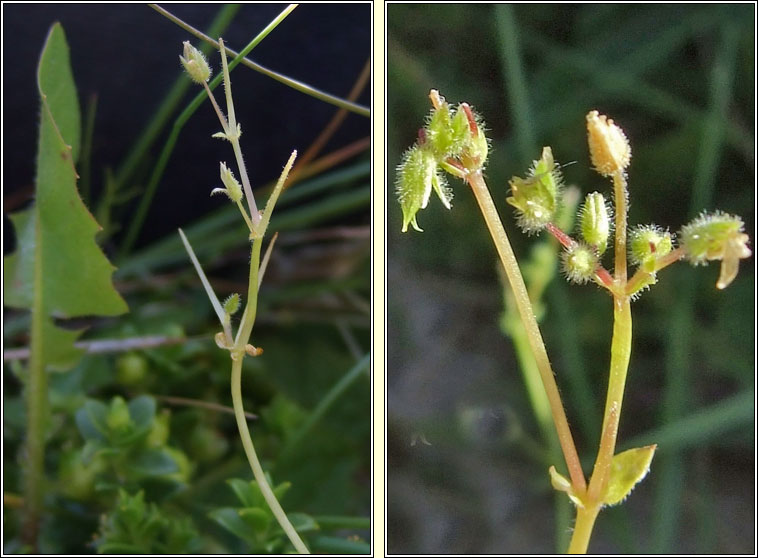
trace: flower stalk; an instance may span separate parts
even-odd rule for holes
[[[239,296],[233,295],[223,306],[216,296],[183,232],[179,231],[186,248],[224,329],[215,336],[219,347],[229,351],[232,366],[231,373],[231,392],[234,412],[242,443],[254,477],[272,513],[297,552],[304,555],[310,553],[281,506],[269,484],[256,452],[247,423],[242,398],[241,381],[243,361],[246,356],[260,356],[264,350],[249,343],[256,317],[259,287],[273,244],[272,240],[262,263],[261,254],[263,240],[271,215],[297,155],[296,150],[292,153],[263,212],[259,211],[255,202],[239,141],[241,126],[236,121],[231,90],[231,84],[223,40],[219,38],[227,106],[228,120],[218,105],[207,83],[210,73],[203,56],[186,41],[184,57],[180,57],[191,78],[204,86],[224,131],[213,135],[231,142],[243,186],[238,183],[232,172],[224,163],[220,163],[220,176],[225,188],[215,188],[211,194],[224,193],[239,209],[250,231],[251,249],[248,289],[246,303],[236,335],[233,335],[230,316],[239,307]],[[250,216],[241,202],[243,197],[247,199]]]
[[[590,158],[596,171],[613,182],[614,227],[603,195],[595,192],[587,196],[578,219],[581,238],[576,240],[553,222],[562,196],[562,177],[550,147],[545,147],[525,178],[513,177],[510,181],[511,195],[505,200],[516,209],[517,224],[528,235],[546,230],[563,246],[563,269],[569,281],[580,284],[594,281],[612,296],[614,313],[608,386],[597,458],[589,482],[585,480],[557,386],[522,275],[482,173],[487,158],[488,144],[481,119],[466,102],[453,109],[435,89],[429,93],[433,108],[426,127],[419,131],[417,143],[407,151],[399,168],[396,189],[403,212],[403,230],[421,230],[416,220],[418,211],[426,207],[433,190],[448,210],[451,206],[452,192],[445,180],[445,172],[464,181],[471,187],[505,270],[547,398],[571,480],[549,467],[552,487],[567,494],[578,512],[568,552],[586,553],[597,516],[602,507],[619,504],[647,474],[657,445],[651,445],[615,453],[632,345],[632,325],[631,302],[657,281],[657,272],[684,258],[697,265],[720,259],[722,268],[716,287],[722,289],[735,280],[739,261],[752,255],[741,218],[724,213],[702,214],[679,232],[680,246],[674,247],[674,236],[657,225],[640,225],[628,233],[628,195],[626,170],[631,160],[631,146],[624,132],[610,119],[592,110],[586,117]],[[612,275],[601,263],[612,228],[614,235],[614,270]],[[628,263],[638,266],[630,280]]]

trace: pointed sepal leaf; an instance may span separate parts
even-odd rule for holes
[[[579,508],[584,508],[584,504],[575,492],[570,480],[566,477],[557,472],[554,466],[549,467],[549,472],[551,479],[551,483],[554,489],[558,491],[566,492],[570,500]]]
[[[647,475],[657,444],[628,450],[615,455],[612,460],[610,477],[603,498],[604,505],[615,505],[626,499],[633,489]]]

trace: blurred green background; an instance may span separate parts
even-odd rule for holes
[[[505,200],[511,175],[523,175],[544,145],[551,145],[558,163],[579,162],[563,170],[568,184],[608,193],[610,184],[590,169],[584,118],[594,108],[621,124],[632,144],[630,225],[652,223],[676,231],[706,208],[741,214],[751,239],[755,239],[755,47],[755,5],[549,5],[387,5],[388,46],[388,176],[392,176],[404,150],[411,146],[429,111],[428,91],[435,87],[452,103],[467,101],[483,115],[493,142],[486,177],[519,259],[544,238],[521,235]],[[446,211],[435,197],[417,218],[425,232],[401,235],[401,210],[388,185],[388,392],[388,552],[393,553],[549,553],[565,549],[574,512],[555,500],[546,471],[552,462],[565,472],[565,464],[548,456],[528,401],[510,340],[499,331],[502,297],[495,252],[470,192],[458,181],[452,211]],[[659,273],[659,282],[633,305],[635,338],[619,435],[619,450],[651,443],[660,444],[650,474],[623,505],[601,513],[589,550],[595,553],[746,553],[755,551],[755,438],[754,433],[755,259],[743,260],[737,280],[725,291],[717,291],[718,264],[696,269],[682,262]],[[543,334],[587,475],[596,455],[607,377],[612,317],[610,298],[592,286],[570,286],[559,276],[546,289]]]

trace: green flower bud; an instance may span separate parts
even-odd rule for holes
[[[610,231],[611,224],[609,207],[603,195],[597,192],[586,195],[585,202],[580,211],[580,228],[583,239],[590,245],[596,248],[599,255],[601,255],[605,252]]]
[[[578,243],[562,252],[562,258],[563,270],[570,282],[581,284],[590,281],[594,276],[599,264],[599,256],[594,248],[585,244]]]
[[[433,151],[427,148],[425,143],[423,146],[416,145],[406,152],[401,163],[397,169],[396,193],[403,212],[403,226],[402,231],[406,232],[409,224],[417,231],[422,232],[416,221],[416,213],[427,206],[433,188],[445,207],[451,209],[452,190],[447,186],[443,175],[437,172],[437,163]]]
[[[233,293],[224,301],[223,306],[224,312],[230,316],[234,314],[238,311],[240,304],[240,295],[237,293]]]
[[[737,275],[739,260],[751,256],[751,251],[747,245],[749,241],[748,236],[742,232],[744,228],[744,224],[741,218],[718,211],[713,214],[703,213],[689,224],[682,228],[679,236],[681,245],[691,263],[695,265],[704,264],[709,260],[722,260],[720,276],[717,283],[717,288],[722,289],[729,285]]]
[[[442,103],[440,107],[432,110],[425,132],[425,141],[424,146],[432,151],[436,160],[441,161],[450,157],[457,158],[463,150],[470,134],[466,115],[460,108],[455,114],[441,96]]]
[[[199,84],[207,82],[211,74],[211,70],[203,53],[191,45],[189,41],[184,41],[184,56],[179,56],[182,65],[192,80]]]
[[[639,265],[642,270],[648,273],[655,273],[656,269],[656,261],[663,256],[667,255],[672,250],[673,246],[672,236],[668,231],[664,231],[659,227],[655,225],[642,225],[637,227],[629,232],[629,254],[631,263]]]
[[[559,166],[554,163],[551,147],[544,147],[540,160],[534,161],[527,178],[514,177],[509,181],[512,195],[505,200],[517,210],[517,223],[524,232],[531,233],[539,231],[546,225],[553,220],[559,203],[562,180]]]
[[[242,200],[243,194],[242,188],[241,186],[234,176],[231,170],[222,161],[220,164],[220,173],[221,179],[226,188],[216,188],[212,190],[211,195],[222,193],[228,196],[230,200],[236,203]]]

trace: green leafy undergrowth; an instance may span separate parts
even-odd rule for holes
[[[76,424],[85,442],[80,454],[82,467],[91,467],[95,464],[94,470],[103,472],[95,475],[93,489],[102,493],[113,492],[121,488],[135,490],[149,486],[151,497],[163,497],[181,489],[191,477],[192,467],[187,457],[182,451],[167,444],[170,430],[168,413],[156,414],[156,404],[154,398],[147,396],[139,396],[127,403],[122,397],[116,396],[107,404],[97,400],[88,400],[76,414]]]
[[[200,535],[191,519],[185,516],[166,515],[165,511],[154,504],[145,502],[144,493],[141,491],[132,496],[126,490],[119,490],[118,502],[110,513],[102,517],[100,530],[94,541],[98,554],[185,554],[198,552],[201,547]]]
[[[280,553],[288,548],[288,542],[284,533],[267,504],[256,481],[249,482],[235,478],[227,481],[240,503],[239,507],[224,507],[210,511],[209,516],[227,530],[246,542],[251,552]],[[303,513],[289,513],[288,517],[297,531],[301,535],[318,530],[318,526],[312,517]],[[280,501],[291,485],[288,481],[272,488],[276,496]],[[269,484],[273,484],[269,476]]]

